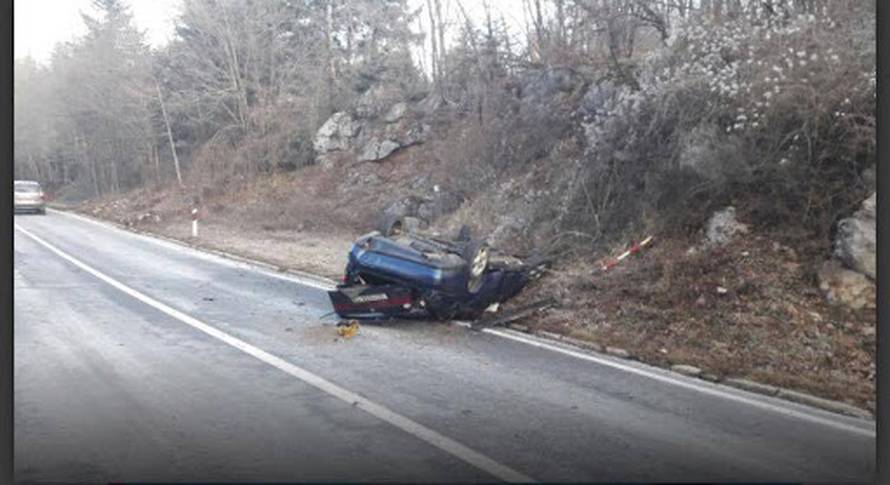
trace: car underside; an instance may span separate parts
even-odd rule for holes
[[[430,318],[442,320],[456,318],[477,318],[491,305],[505,301],[520,292],[524,286],[541,272],[547,263],[541,257],[524,259],[502,254],[491,248],[484,241],[471,239],[465,227],[454,240],[402,230],[405,225],[402,218],[384,219],[378,230],[357,238],[351,249],[343,283],[328,293],[335,311],[343,319]]]

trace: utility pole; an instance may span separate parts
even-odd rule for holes
[[[179,187],[182,188],[183,184],[179,162],[172,134],[171,127],[162,96],[159,83],[155,79],[155,82],[158,100],[161,108],[163,117],[165,124],[169,142],[174,160],[175,170]]]

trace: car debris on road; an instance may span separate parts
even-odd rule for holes
[[[358,320],[351,320],[349,321],[342,321],[338,323],[336,329],[339,336],[343,338],[348,339],[354,336],[358,333],[360,326]]]
[[[499,304],[515,296],[532,280],[538,277],[548,267],[549,259],[540,255],[525,259],[500,253],[482,240],[472,238],[468,227],[463,226],[456,237],[450,240],[436,234],[424,234],[406,228],[418,226],[410,218],[384,217],[377,230],[362,236],[356,240],[350,252],[343,283],[328,293],[335,312],[344,319],[431,318],[441,320],[460,318],[478,319],[492,304]]]
[[[470,328],[474,330],[479,330],[490,327],[503,326],[528,317],[536,313],[553,307],[557,305],[556,299],[551,298],[540,300],[512,309],[494,317],[482,318],[471,323]]]

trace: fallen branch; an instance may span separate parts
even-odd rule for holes
[[[479,330],[490,327],[501,326],[525,318],[545,309],[555,306],[557,302],[552,297],[542,300],[513,309],[493,319],[482,319],[471,323],[470,328],[474,330]]]

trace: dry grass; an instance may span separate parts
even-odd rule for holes
[[[563,261],[554,276],[524,294],[524,298],[537,299],[539,293],[556,293],[564,305],[528,325],[532,327],[627,349],[644,361],[658,365],[691,364],[720,377],[747,376],[761,382],[797,389],[829,398],[846,401],[875,411],[875,314],[874,308],[855,311],[827,304],[815,286],[815,273],[822,251],[807,238],[763,233],[737,240],[724,247],[687,252],[693,241],[682,239],[664,240],[607,272],[598,272],[592,261]]]

